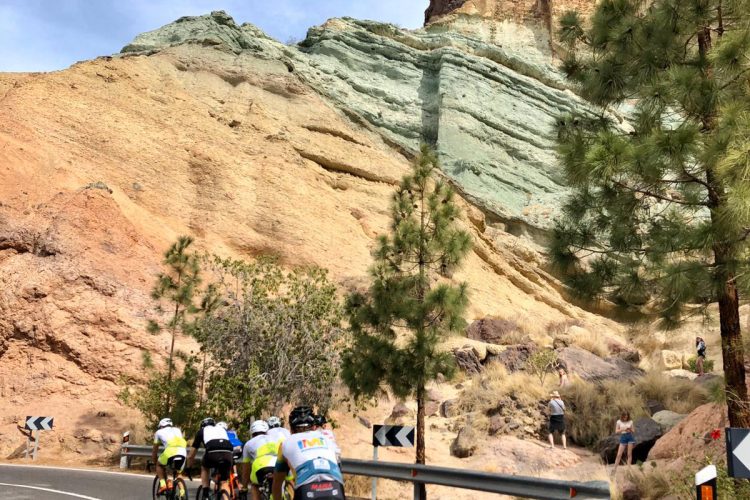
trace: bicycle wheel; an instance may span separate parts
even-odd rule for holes
[[[187,486],[185,482],[182,478],[178,478],[174,480],[173,487],[173,500],[188,500],[188,491]]]
[[[203,500],[203,485],[199,486],[196,493],[195,500]]]
[[[158,494],[159,484],[159,480],[158,476],[155,476],[154,479],[152,489],[152,496],[153,500],[157,500]]]

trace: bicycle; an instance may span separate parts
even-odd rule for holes
[[[271,500],[272,494],[273,479],[274,471],[270,470],[263,474],[263,478],[260,483],[259,487],[261,498],[261,500]],[[291,487],[289,482],[285,481],[282,487],[282,500],[291,500],[293,495],[290,493]],[[263,472],[262,468],[259,472]]]
[[[212,486],[209,486],[209,500],[240,500],[240,492],[239,479],[232,468],[230,472],[230,476],[228,481],[230,492],[221,489],[222,482],[217,472],[213,468],[210,472]],[[201,484],[196,494],[196,500],[203,500],[203,487]]]
[[[155,476],[152,488],[152,496],[153,500],[163,497],[167,500],[188,500],[188,490],[185,481],[179,476],[179,472],[184,467],[185,457],[177,456],[169,459],[165,468],[167,469],[167,478],[171,472],[172,478],[167,481],[167,490],[163,493],[159,495],[159,477]]]

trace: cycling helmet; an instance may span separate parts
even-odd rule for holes
[[[210,417],[206,418],[201,421],[200,428],[202,429],[207,426],[212,426],[216,425],[214,419]]]
[[[159,421],[158,426],[159,429],[167,427],[172,427],[173,423],[171,419],[169,418],[164,418]]]
[[[228,430],[228,428],[229,428],[227,423],[223,421],[221,421],[217,423],[216,426],[225,429],[223,430]]]
[[[271,416],[267,421],[269,428],[276,428],[281,427],[281,419],[277,416]]]
[[[297,428],[299,429],[311,427],[315,424],[314,414],[312,408],[305,406],[299,406],[292,410],[289,416],[289,423],[292,428]]]
[[[325,416],[323,415],[314,415],[314,425],[318,427],[320,427],[326,424],[327,420]]]
[[[262,434],[266,433],[269,429],[269,425],[265,421],[261,420],[255,420],[251,425],[250,430],[252,435],[258,434]]]

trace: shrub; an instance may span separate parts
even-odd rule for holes
[[[670,377],[659,371],[651,371],[636,382],[636,389],[645,400],[655,400],[661,402],[667,409],[680,413],[688,413],[697,407],[709,401],[709,395],[707,390],[701,386],[689,380],[675,377]]]
[[[545,389],[536,383],[532,375],[522,372],[508,373],[504,366],[499,363],[490,363],[482,373],[475,376],[469,386],[465,388],[459,397],[458,404],[463,413],[484,412],[495,407],[499,398],[506,396],[512,396],[520,402],[529,405],[544,399],[547,395]],[[481,427],[481,422],[477,422],[477,426]]]
[[[704,359],[703,368],[705,373],[713,372],[714,366],[714,361],[709,359]],[[689,369],[693,372],[697,372],[696,364],[697,360],[695,356],[688,359]]]
[[[656,467],[654,462],[650,466],[644,467],[636,473],[633,469],[627,476],[628,480],[633,483],[639,494],[639,498],[646,500],[657,500],[666,497],[672,493],[672,483],[675,478],[671,475]]]
[[[555,366],[557,363],[557,353],[551,349],[544,349],[536,352],[529,357],[527,361],[527,367],[529,371],[539,379],[539,383],[543,386],[547,375]]]
[[[572,340],[573,344],[598,356],[603,358],[609,356],[610,352],[605,339],[599,332],[580,331],[582,332],[572,336]]]
[[[571,326],[576,326],[583,327],[583,324],[580,320],[568,318],[568,319],[561,321],[557,321],[549,322],[546,327],[546,330],[549,335],[554,336],[561,335],[567,333]]]
[[[563,389],[562,397],[567,406],[566,417],[567,431],[572,440],[581,446],[593,447],[602,439],[614,433],[614,424],[622,410],[630,411],[631,417],[635,419],[645,414],[644,404],[631,382],[619,380],[609,380],[596,384],[578,380]]]

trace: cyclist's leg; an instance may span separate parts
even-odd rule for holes
[[[231,451],[219,452],[215,453],[216,456],[212,458],[215,464],[221,483],[221,490],[226,491],[228,494],[230,491],[230,481],[229,483],[231,469],[233,466],[233,459]]]

